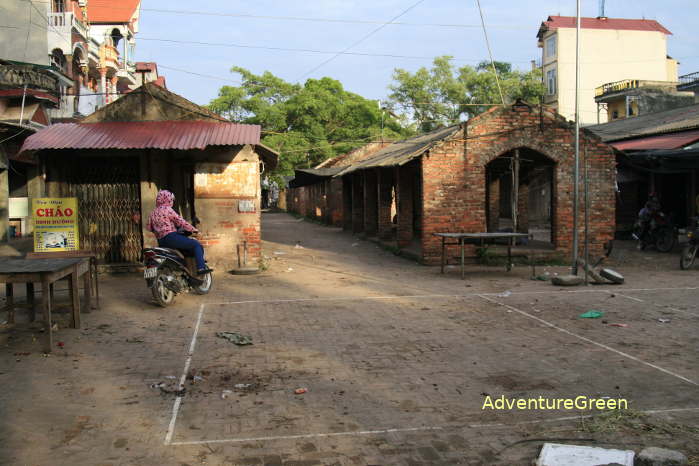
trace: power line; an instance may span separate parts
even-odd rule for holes
[[[399,58],[412,59],[431,60],[435,58],[434,56],[416,56],[392,54],[384,54],[357,52],[341,51],[327,51],[315,49],[294,48],[276,47],[229,43],[221,43],[194,41],[148,37],[138,37],[139,40],[153,41],[173,43],[212,46],[258,49],[280,51],[301,52],[323,54],[348,55],[376,57],[389,58]],[[456,61],[475,62],[480,62],[480,60],[474,59],[468,59],[453,57],[452,59]],[[520,61],[520,63],[525,63],[525,61]]]
[[[349,51],[349,50],[363,42],[367,39],[373,35],[378,32],[386,26],[405,14],[426,0],[418,0],[418,1],[394,17],[392,19],[376,28],[348,47],[324,61],[309,71],[305,73],[299,78],[295,81],[298,81],[303,78],[314,72],[323,66],[332,61],[342,54]]]
[[[179,10],[148,8],[140,8],[140,11],[187,15],[197,15],[223,17],[230,17],[246,19],[266,19],[288,21],[317,22],[330,23],[359,24],[385,24],[385,21],[374,20],[312,17],[286,16],[259,15],[240,13],[229,13],[217,11]],[[392,22],[386,25],[423,27],[460,28],[480,28],[479,24],[422,23]],[[131,9],[126,7],[122,7],[112,6],[111,2],[100,2],[95,0],[91,0],[90,4],[108,5],[112,9]],[[529,27],[521,26],[498,25],[490,27],[512,29],[530,29]]]
[[[485,24],[482,9],[480,4],[480,0],[476,0],[478,7],[486,43],[491,62],[497,85],[502,102],[503,105],[505,105],[505,101],[498,75],[497,70],[494,63],[493,56],[490,45]]]

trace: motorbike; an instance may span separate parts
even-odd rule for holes
[[[695,217],[693,220],[693,227],[687,234],[688,242],[683,248],[680,259],[680,266],[682,270],[686,270],[692,267],[699,249],[699,217]]]
[[[143,249],[144,267],[144,278],[157,304],[162,307],[172,304],[177,294],[189,292],[200,295],[206,294],[211,290],[213,279],[211,272],[201,275],[196,275],[196,265],[193,257],[186,256],[178,250],[169,248],[156,247]],[[190,232],[179,230],[179,233],[190,236]]]
[[[668,252],[672,250],[676,243],[677,239],[677,230],[670,217],[661,212],[655,212],[648,225],[644,233],[641,221],[637,221],[634,227],[633,238],[638,240],[638,249],[643,250],[650,245],[654,245],[659,252]]]

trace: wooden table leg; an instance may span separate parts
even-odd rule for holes
[[[464,261],[465,253],[464,255],[465,242],[464,238],[460,238],[459,240],[461,251],[460,249],[461,255],[461,278],[463,279],[465,278]]]
[[[441,252],[441,273],[444,274],[445,260],[445,237],[442,237]]]
[[[44,338],[44,352],[49,353],[52,351],[52,330],[51,307],[51,295],[50,291],[51,285],[49,282],[47,277],[42,276],[42,307],[45,326],[46,326]]]
[[[74,266],[72,272],[68,277],[69,293],[72,304],[72,315],[71,324],[72,328],[81,328],[80,315],[80,303],[78,285],[78,271],[77,266]]]
[[[29,311],[30,321],[33,322],[36,320],[36,309],[35,302],[34,287],[34,283],[28,282],[26,285],[26,291],[27,301],[29,305]]]
[[[512,265],[512,259],[511,252],[512,244],[513,240],[511,238],[510,241],[508,243],[508,252],[507,269],[506,269],[508,272],[511,271]]]
[[[15,323],[14,297],[13,296],[13,283],[6,283],[5,287],[6,289],[6,305],[8,316],[7,320],[10,325]]]
[[[90,259],[93,261],[94,272],[93,279],[94,277],[95,294],[95,298],[96,304],[94,308],[98,310],[100,305],[99,302],[99,285],[98,272],[97,261],[94,257]]]
[[[91,312],[92,307],[91,306],[92,282],[92,272],[91,268],[83,275],[84,297],[85,302],[84,305],[85,312],[87,313]]]

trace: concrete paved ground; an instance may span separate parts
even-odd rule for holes
[[[378,465],[397,464],[528,464],[545,440],[640,450],[645,444],[679,449],[696,460],[699,453],[698,270],[679,271],[678,256],[616,248],[611,264],[627,277],[627,285],[561,289],[529,278],[530,269],[470,266],[464,282],[454,267],[443,277],[437,268],[419,266],[339,230],[301,221],[285,214],[266,214],[263,221],[267,272],[254,276],[232,276],[218,270],[213,292],[206,297],[180,296],[170,309],[154,308],[140,276],[103,277],[103,309],[83,317],[83,329],[59,329],[54,340],[65,344],[46,357],[40,353],[39,325],[0,326],[0,464],[133,465],[158,464]],[[578,396],[626,398],[630,410],[599,417],[599,410],[482,410],[486,398],[573,398]],[[253,337],[253,346],[237,346],[215,335],[223,331],[240,332]],[[579,319],[578,314],[593,309],[606,313],[601,319]],[[167,392],[182,380],[187,390],[182,398]],[[564,267],[548,267],[549,273],[566,272]],[[307,388],[306,394],[294,395],[296,388]],[[62,323],[69,314],[57,314]]]

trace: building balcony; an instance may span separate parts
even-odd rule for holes
[[[72,41],[73,33],[76,32],[86,40],[89,34],[88,26],[77,18],[73,12],[52,12],[47,14],[48,25],[47,29],[48,37],[48,45],[49,53],[54,49],[59,48],[66,54],[72,54]]]
[[[694,91],[695,93],[699,92],[699,72],[692,73],[681,76],[678,78],[679,82],[677,89],[679,91]]]
[[[629,79],[608,83],[607,83],[595,89],[595,100],[598,102],[604,102],[609,98],[617,97],[633,90],[644,88],[669,91],[670,92],[676,90],[678,82],[669,81],[658,81],[644,80]]]
[[[119,55],[118,50],[114,47],[110,45],[104,44],[100,47],[100,63],[101,67],[106,68],[111,68],[115,71],[117,71],[123,67]]]

